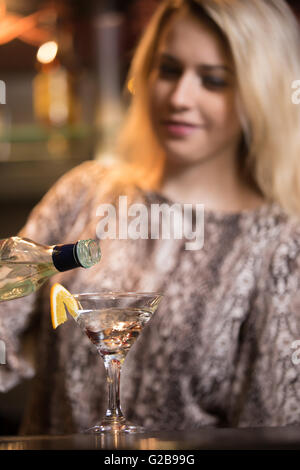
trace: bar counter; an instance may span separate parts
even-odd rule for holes
[[[141,434],[125,434],[103,435],[80,434],[53,436],[42,435],[38,436],[0,436],[0,450],[125,450],[159,450],[163,451],[168,450],[176,451],[181,450],[270,450],[300,450],[300,427],[246,428],[235,429],[227,428],[210,428],[206,427],[192,432],[148,432]]]

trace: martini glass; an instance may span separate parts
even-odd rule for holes
[[[77,312],[76,322],[85,333],[97,349],[104,362],[107,375],[108,393],[108,406],[104,417],[101,422],[85,431],[91,433],[116,432],[123,432],[132,433],[145,431],[142,427],[127,422],[122,412],[120,404],[120,379],[121,367],[129,350],[139,336],[143,328],[155,312],[162,297],[161,293],[109,292],[75,294],[74,296],[77,301],[79,308]]]

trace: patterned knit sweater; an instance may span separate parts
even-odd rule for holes
[[[238,427],[300,425],[300,365],[295,358],[294,342],[300,339],[300,221],[289,216],[275,203],[267,203],[257,209],[232,214],[205,210],[204,229],[204,246],[198,250],[185,250],[185,239],[102,240],[102,262],[88,270],[80,269],[57,275],[34,295],[0,304],[0,338],[6,343],[6,365],[0,365],[0,390],[4,393],[24,378],[34,377],[31,396],[27,404],[20,432],[24,434],[56,434],[76,432],[95,424],[104,413],[107,402],[107,393],[104,364],[95,348],[72,319],[53,331],[50,318],[49,289],[52,282],[60,282],[73,293],[97,291],[100,287],[112,290],[163,291],[164,297],[157,311],[129,352],[123,366],[121,384],[121,402],[123,410],[129,419],[150,429],[164,430],[193,429],[205,426]],[[102,202],[102,181],[109,179],[109,170],[105,170],[96,162],[85,162],[61,178],[32,212],[21,234],[38,242],[50,245],[95,237],[99,220],[97,209]],[[149,206],[154,203],[170,202],[156,192],[143,192],[137,188],[135,199]],[[35,352],[33,362],[23,348],[23,339],[28,331],[34,335]]]

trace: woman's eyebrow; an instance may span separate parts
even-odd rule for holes
[[[224,70],[229,73],[233,74],[234,73],[232,69],[226,65],[218,64],[207,64],[201,63],[197,65],[197,69],[201,71],[212,71],[217,69]],[[169,53],[161,52],[163,53],[159,54],[160,58],[161,59],[166,60],[180,65],[183,63],[177,58]]]

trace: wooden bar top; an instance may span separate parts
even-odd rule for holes
[[[140,450],[144,451],[153,450],[250,450],[300,450],[300,427],[246,428],[235,429],[227,428],[209,428],[205,427],[192,432],[148,432],[141,434],[118,434],[110,435],[102,434],[98,435],[86,434],[60,435],[54,436],[45,435],[35,436],[0,436],[0,450],[118,450]]]

